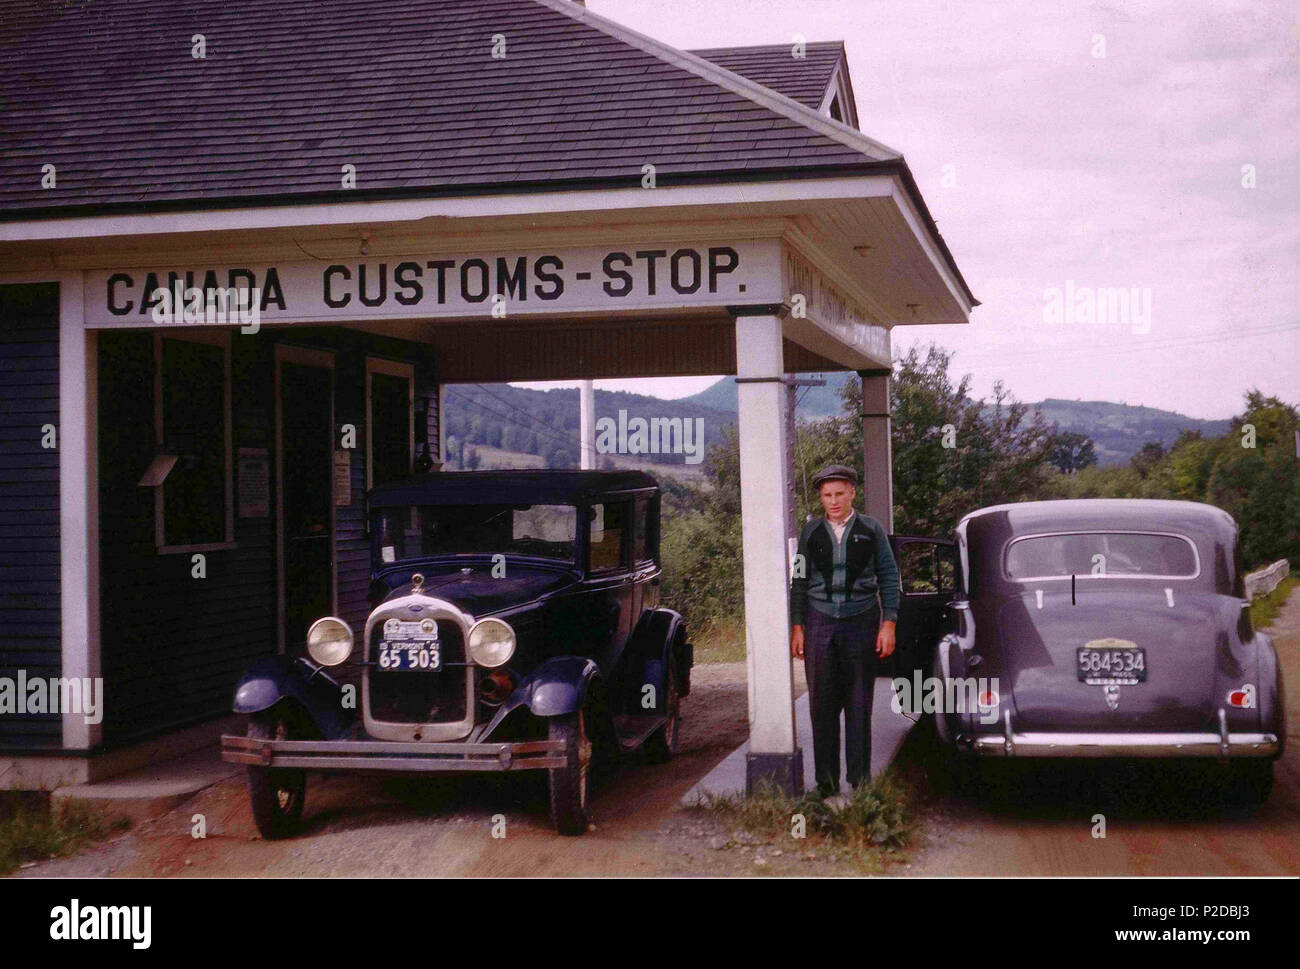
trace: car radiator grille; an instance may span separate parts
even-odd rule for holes
[[[438,672],[416,671],[389,672],[372,665],[368,667],[368,682],[370,714],[374,720],[392,723],[448,723],[464,720],[467,715],[467,678],[473,675],[472,667],[464,665],[466,658],[462,631],[456,622],[448,620],[438,620],[438,633],[441,646],[442,669]],[[372,633],[369,658],[374,662],[382,636],[382,624],[377,624]]]

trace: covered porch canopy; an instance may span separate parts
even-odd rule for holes
[[[494,10],[521,56],[513,73],[499,77],[499,100],[535,91],[533,71],[551,72],[583,50],[586,68],[550,92],[575,109],[530,133],[476,148],[461,177],[435,171],[420,184],[378,156],[359,165],[358,189],[324,190],[301,168],[276,168],[280,180],[253,193],[237,191],[238,170],[222,197],[218,168],[183,171],[163,190],[143,176],[134,190],[119,191],[121,179],[86,185],[65,169],[67,195],[19,193],[6,173],[0,229],[0,283],[49,281],[59,283],[59,474],[62,667],[65,676],[97,676],[99,665],[96,467],[113,456],[98,454],[95,390],[97,332],[156,327],[157,290],[181,285],[256,288],[260,333],[302,325],[353,328],[432,346],[440,383],[732,374],[738,377],[744,561],[718,563],[718,568],[744,568],[751,730],[749,779],[801,784],[794,730],[787,588],[786,374],[851,369],[864,375],[865,511],[891,526],[888,384],[893,326],[966,322],[975,303],[899,155],[831,116],[829,95],[809,104],[604,20],[565,0],[499,0],[456,13],[490,36]],[[622,114],[618,127],[579,126],[591,144],[577,152],[563,125],[587,115]],[[66,716],[64,747],[95,747],[95,727]],[[852,106],[842,53],[824,87]],[[382,62],[386,37],[358,37],[356,50]],[[513,177],[489,178],[500,158],[516,158]],[[538,170],[520,174],[525,148],[541,157]],[[347,144],[320,165],[334,179]],[[535,98],[515,120],[524,128],[539,109]],[[310,126],[310,118],[287,115],[281,124]],[[468,61],[464,84],[485,65]],[[275,24],[260,23],[260,36],[275,37]],[[357,158],[382,148],[356,144]],[[495,110],[490,97],[469,113]]]

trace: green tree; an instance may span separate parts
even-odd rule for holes
[[[1056,431],[1053,436],[1053,440],[1049,454],[1049,461],[1064,474],[1072,474],[1097,463],[1097,459],[1094,442],[1089,438],[1076,432],[1064,432]]]

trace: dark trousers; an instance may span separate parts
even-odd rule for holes
[[[823,792],[838,793],[840,773],[839,755],[840,743],[839,719],[842,710],[845,723],[845,769],[849,784],[854,785],[870,779],[871,721],[877,660],[875,646],[879,623],[879,609],[874,607],[861,615],[835,619],[810,606],[805,617],[805,670],[810,696],[816,783]]]

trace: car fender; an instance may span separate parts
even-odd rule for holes
[[[1259,708],[1260,727],[1262,731],[1275,733],[1278,738],[1278,750],[1275,758],[1280,759],[1284,753],[1287,734],[1287,725],[1285,705],[1285,693],[1281,669],[1271,638],[1265,634],[1256,632],[1255,637],[1257,644],[1257,693]]]
[[[506,714],[522,705],[527,707],[535,716],[552,717],[576,712],[584,706],[592,683],[600,675],[596,663],[589,658],[578,656],[559,656],[546,660],[525,677],[504,706]]]
[[[243,714],[259,713],[286,699],[294,700],[307,714],[325,739],[337,739],[345,733],[356,715],[345,709],[343,688],[325,673],[323,668],[307,662],[281,655],[260,658],[245,672],[236,686],[232,708],[233,712]]]
[[[693,649],[686,639],[685,621],[679,613],[665,607],[645,612],[638,623],[625,654],[628,674],[626,701],[629,709],[641,709],[645,685],[654,687],[656,697],[667,697],[667,672],[670,661],[670,650],[677,648],[678,689],[681,696],[689,695],[690,671],[693,664]]]

